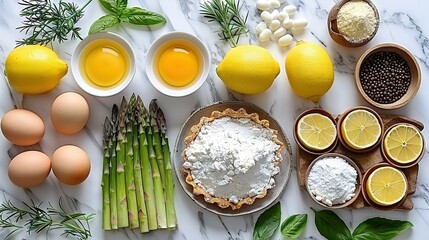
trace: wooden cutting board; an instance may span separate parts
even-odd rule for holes
[[[374,149],[369,152],[361,153],[352,152],[344,147],[339,140],[336,147],[331,152],[342,154],[354,160],[361,170],[363,176],[368,169],[378,163],[388,163],[384,158],[380,146]],[[408,211],[413,209],[413,203],[410,197],[415,193],[419,167],[418,164],[413,167],[402,169],[408,180],[408,190],[406,199],[397,209],[407,210]],[[297,169],[298,183],[301,188],[305,190],[305,175],[309,165],[318,156],[306,152],[299,148],[298,147],[297,156]],[[422,123],[416,120],[402,116],[396,115],[381,115],[385,130],[397,123],[407,123],[415,125],[421,132],[425,126]],[[362,208],[366,206],[370,206],[364,199],[361,192],[358,197],[350,206],[353,208]]]

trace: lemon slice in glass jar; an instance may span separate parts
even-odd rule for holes
[[[403,199],[406,194],[407,188],[407,180],[403,172],[395,168],[389,166],[385,166],[376,169],[370,174],[366,183],[366,188],[368,196],[372,201],[378,205],[383,206],[389,206],[397,203]]]
[[[386,154],[393,160],[399,163],[404,164],[410,163],[418,159],[421,154],[423,150],[423,139],[421,134],[419,130],[415,127],[411,125],[405,124],[400,124],[391,128],[388,132],[385,137],[383,146]]]
[[[376,116],[372,113],[367,110],[359,109],[351,112],[345,117],[341,124],[341,133],[345,142],[353,149],[360,150],[368,148],[376,144],[381,135],[381,126]]]
[[[331,119],[321,114],[317,113],[311,113],[304,116],[298,121],[297,128],[297,132],[298,140],[307,148],[311,150],[318,151],[322,151],[330,147],[334,142],[336,138],[337,134],[335,126]]]

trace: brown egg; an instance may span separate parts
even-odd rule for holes
[[[58,180],[66,184],[73,185],[79,184],[83,182],[88,176],[90,171],[91,165],[89,158],[85,151],[78,147],[73,145],[65,145],[60,147],[53,153],[52,160],[52,169],[54,173]]]
[[[33,187],[38,185],[45,181],[50,172],[51,168],[51,162],[48,156],[41,152],[32,150],[23,152],[14,157],[10,163],[8,169],[8,174],[11,181],[16,185],[20,187],[27,188]]]
[[[51,120],[54,127],[61,133],[68,135],[74,134],[80,131],[86,124],[88,120],[89,116],[89,107],[87,101],[80,94],[72,92],[67,92],[58,96],[54,101],[51,108]]]
[[[35,144],[39,142],[42,138],[45,132],[45,127],[43,122],[41,118],[36,114],[28,110],[22,109],[15,109],[6,113],[3,117],[1,121],[1,130],[4,136],[12,143],[16,145],[23,146],[27,146]]]

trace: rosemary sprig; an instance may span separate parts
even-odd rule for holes
[[[247,11],[246,15],[243,20],[240,14],[241,5],[239,0],[235,1],[236,0],[207,0],[200,4],[201,9],[200,12],[203,16],[207,18],[209,22],[215,22],[219,23],[220,27],[219,35],[222,41],[223,40],[229,41],[232,47],[235,47],[238,43],[240,35],[247,33],[248,31],[246,24],[249,12]]]
[[[0,231],[8,229],[11,231],[6,235],[5,239],[7,239],[17,231],[25,228],[28,234],[41,232],[46,229],[46,233],[52,230],[63,230],[61,236],[67,237],[72,236],[79,240],[85,240],[91,237],[89,222],[93,217],[93,214],[75,213],[68,213],[63,209],[61,198],[59,204],[59,208],[54,208],[50,203],[47,210],[42,209],[42,203],[36,205],[33,201],[31,204],[23,203],[25,208],[16,207],[10,200],[7,200],[0,205]]]
[[[23,45],[37,44],[46,45],[52,41],[57,41],[60,43],[68,39],[68,35],[71,33],[70,39],[82,39],[79,32],[81,28],[74,25],[82,18],[84,8],[93,0],[89,0],[84,6],[80,8],[72,2],[64,2],[61,0],[56,4],[51,2],[51,0],[23,0],[17,4],[19,4],[24,7],[19,15],[25,18],[22,22],[23,25],[17,28],[17,29],[26,34],[30,34],[30,36],[21,40],[17,41],[18,46]]]

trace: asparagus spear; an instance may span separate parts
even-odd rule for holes
[[[168,137],[166,133],[166,121],[164,115],[162,111],[158,106],[155,98],[150,105],[151,111],[153,111],[157,121],[157,125],[159,129],[161,140],[163,156],[164,163],[165,169],[165,194],[166,204],[167,224],[168,228],[173,228],[171,229],[177,228],[177,220],[174,202],[174,184],[173,173],[171,164],[170,159],[170,151],[169,146]]]
[[[117,137],[117,150],[116,148],[117,156],[117,190],[118,212],[118,227],[129,227],[128,210],[126,192],[126,187],[125,189],[126,184],[125,175],[125,148],[126,130],[125,117],[127,109],[127,100],[123,97],[120,107],[119,112],[118,132]]]
[[[144,106],[142,99],[138,96],[136,101],[135,108],[135,115],[138,125],[140,156],[142,167],[141,171],[143,180],[143,187],[148,219],[148,224],[149,230],[155,230],[158,226],[157,221],[157,217],[154,191],[153,186],[150,166],[149,157],[148,143],[147,138],[145,131],[147,124],[146,120],[147,118],[147,112]]]
[[[132,123],[130,119],[132,112],[133,107],[135,100],[134,93],[128,102],[127,113],[125,119],[126,130],[125,137],[125,180],[126,184],[127,194],[128,213],[130,224],[130,228],[138,228],[139,226],[138,213],[137,202],[136,189],[134,177],[133,149],[132,142],[133,141],[132,136]]]
[[[152,100],[149,106],[149,121],[153,137],[153,144],[156,158],[159,168],[162,184],[163,188],[165,188],[165,180],[166,182],[165,175],[165,169],[163,157],[162,146],[160,136],[159,129],[157,125],[156,114],[157,109],[153,105],[154,100]],[[156,101],[155,104],[156,106]]]
[[[166,211],[165,206],[165,202],[162,184],[159,165],[157,161],[153,143],[154,136],[153,135],[151,126],[146,126],[147,134],[148,147],[149,155],[149,159],[152,171],[152,177],[155,195],[155,199],[156,209],[157,216],[158,228],[167,228]]]
[[[134,93],[131,97],[130,102],[128,109],[128,114],[129,122],[126,127],[131,127],[131,139],[128,139],[128,143],[131,143],[132,147],[132,151],[133,159],[132,163],[134,175],[135,192],[137,199],[137,204],[138,222],[140,226],[140,232],[144,233],[145,232],[149,232],[149,228],[148,224],[146,206],[144,196],[141,166],[140,154],[138,138],[137,122],[135,118],[136,103],[136,99]],[[129,135],[127,132],[127,138]]]
[[[117,183],[116,179],[117,175],[117,170],[116,147],[116,131],[117,131],[116,127],[118,123],[118,108],[115,103],[112,109],[112,114],[110,123],[111,127],[111,135],[109,141],[110,163],[110,180],[109,178],[110,186],[110,206],[111,228],[114,229],[118,229],[118,222],[117,197],[116,193]]]
[[[110,159],[109,152],[109,140],[111,136],[111,132],[109,119],[106,117],[105,119],[103,133],[103,164],[102,185],[101,183],[102,191],[102,196],[103,200],[102,203],[102,219],[103,217],[102,225],[103,230],[111,230],[110,212],[110,208],[109,187],[110,189],[109,180],[109,157]]]

